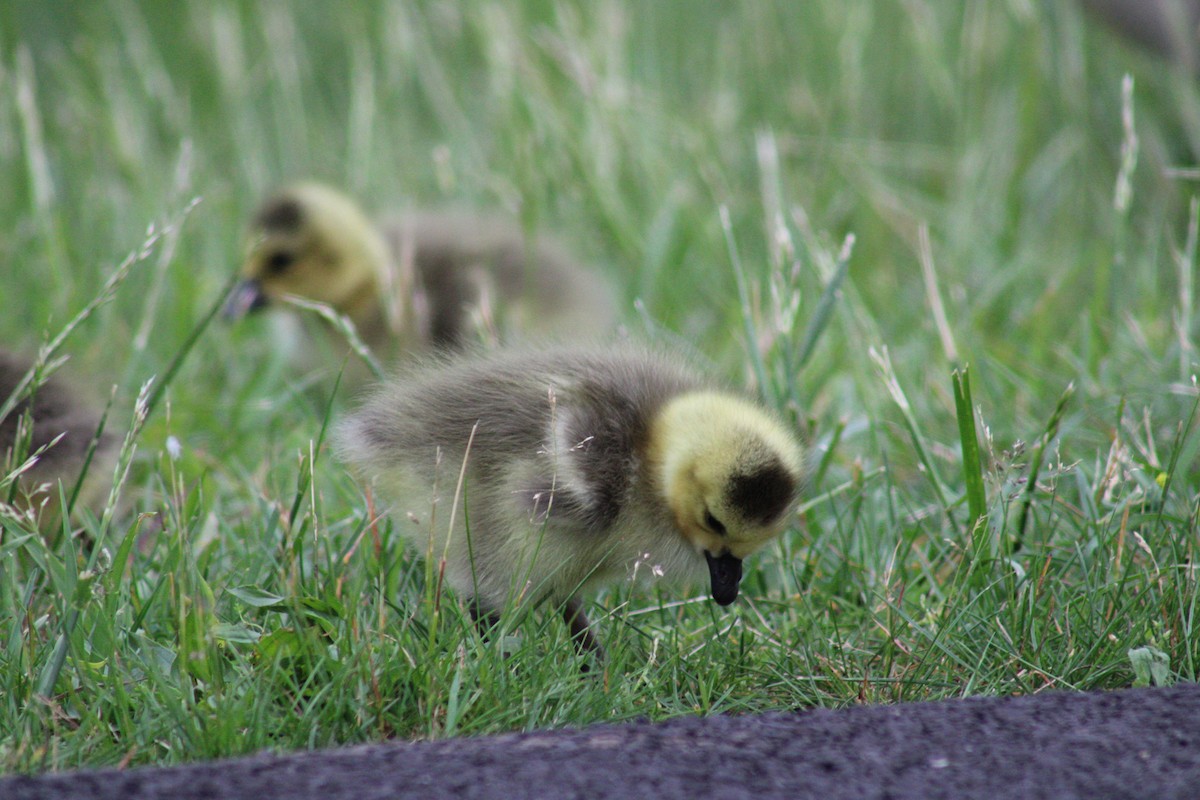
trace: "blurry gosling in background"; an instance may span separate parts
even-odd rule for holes
[[[530,242],[519,228],[490,217],[451,212],[413,212],[375,225],[349,196],[329,187],[314,183],[300,183],[282,189],[264,203],[251,222],[241,282],[227,303],[225,316],[236,319],[288,294],[323,303],[352,320],[361,338],[375,354],[386,360],[404,352],[429,348],[454,348],[494,337],[503,340],[560,335],[591,338],[610,331],[616,318],[612,290],[595,274],[578,265],[555,243],[541,238]],[[346,351],[344,343],[334,351],[338,358]]]
[[[340,424],[336,438],[338,456],[388,500],[398,531],[435,561],[445,555],[447,580],[468,600],[473,614],[492,620],[509,601],[560,605],[577,647],[602,653],[578,600],[600,586],[624,580],[708,581],[713,600],[725,606],[737,599],[743,559],[777,537],[790,521],[802,478],[802,450],[791,432],[753,402],[718,389],[668,355],[628,348],[608,350],[559,348],[538,352],[509,351],[434,359],[378,387],[363,406]],[[465,461],[460,506],[452,508]]]
[[[0,421],[0,502],[8,503],[12,484],[6,480],[40,450],[33,465],[16,478],[16,489],[12,496],[18,511],[35,514],[44,529],[59,522],[59,484],[69,500],[79,478],[100,423],[101,414],[83,401],[78,390],[55,374],[31,392],[23,388],[20,401]],[[98,504],[104,500],[101,491],[104,479],[110,478],[119,443],[112,434],[104,432],[97,442],[75,506],[90,506],[99,513]],[[34,365],[34,361],[0,349],[0,408],[7,404]],[[21,448],[21,458],[14,458],[14,448],[29,435],[27,448]],[[22,432],[22,418],[31,416],[32,426],[28,433]]]

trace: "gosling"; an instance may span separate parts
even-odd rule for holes
[[[0,407],[20,390],[19,401],[0,421],[0,486],[4,487],[0,501],[7,502],[12,488],[11,476],[31,457],[36,459],[31,467],[17,475],[15,491],[11,493],[17,510],[36,517],[42,528],[47,530],[59,520],[60,484],[68,500],[92,452],[90,466],[77,498],[77,505],[97,507],[104,472],[111,469],[116,457],[117,440],[107,431],[96,437],[100,427],[101,414],[85,402],[76,388],[55,374],[31,391],[20,387],[35,365],[32,360],[0,349]],[[22,432],[21,421],[27,414],[33,423],[26,434]],[[27,447],[16,453],[19,437],[23,443],[25,434],[29,437]]]
[[[601,278],[577,264],[555,242],[545,239],[530,242],[520,229],[492,217],[452,212],[415,212],[374,224],[348,195],[318,183],[300,183],[282,189],[264,203],[251,222],[241,282],[231,294],[224,311],[227,318],[236,319],[290,295],[322,303],[350,319],[363,342],[386,362],[403,353],[431,349],[456,349],[480,340],[494,342],[562,336],[591,338],[611,331],[616,317],[613,293]],[[340,335],[329,329],[334,338],[336,364],[347,351]]]
[[[802,480],[802,448],[789,430],[760,407],[691,372],[667,354],[635,349],[560,348],[537,352],[512,351],[434,359],[383,384],[337,427],[337,455],[363,480],[374,481],[404,537],[433,559],[445,558],[446,580],[465,597],[475,618],[493,621],[505,604],[548,601],[560,608],[578,650],[603,655],[579,599],[604,585],[627,579],[691,582],[707,577],[712,598],[723,607],[737,599],[743,560],[779,535],[789,522]]]

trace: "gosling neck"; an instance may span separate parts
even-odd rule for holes
[[[354,289],[338,307],[339,313],[346,315],[359,328],[371,323],[382,314],[382,303],[380,282],[376,274],[371,274]]]
[[[355,286],[339,304],[338,310],[349,317],[357,326],[368,323],[381,315],[383,307],[383,288],[387,283],[386,278],[389,267],[388,246],[381,232],[367,220],[359,220],[360,235],[352,238],[358,243],[348,249],[346,267],[357,266],[355,272],[359,278]]]
[[[705,421],[697,412],[697,399],[708,397],[707,393],[693,393],[674,398],[661,407],[652,423],[648,460],[659,494],[670,504],[678,500],[678,486],[684,478],[683,473],[696,463],[703,442],[695,437],[694,432],[706,428]]]

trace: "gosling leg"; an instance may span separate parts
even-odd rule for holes
[[[474,624],[475,624],[483,638],[487,639],[495,628],[499,625],[501,618],[499,613],[485,606],[479,600],[475,599],[468,602],[468,611]]]
[[[604,659],[605,653],[603,647],[595,636],[588,620],[583,610],[581,601],[577,598],[570,598],[563,606],[563,618],[567,625],[577,652],[581,655],[593,654],[599,662]],[[585,664],[583,671],[588,671]]]

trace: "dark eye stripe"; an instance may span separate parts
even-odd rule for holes
[[[705,521],[706,526],[710,528],[713,532],[722,537],[727,536],[727,529],[711,512],[706,510]]]

